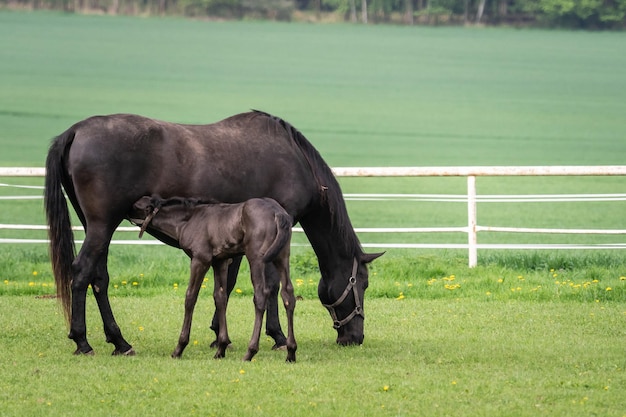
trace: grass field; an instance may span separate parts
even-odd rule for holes
[[[139,354],[133,358],[110,358],[93,298],[88,297],[88,329],[97,357],[75,358],[57,302],[47,297],[54,289],[46,245],[0,245],[0,342],[4,356],[0,363],[0,414],[9,416],[76,415],[281,415],[291,412],[302,415],[625,416],[626,262],[622,252],[480,252],[478,268],[468,269],[465,251],[392,250],[373,264],[366,300],[366,340],[362,347],[336,347],[330,319],[315,295],[319,276],[310,248],[294,246],[291,266],[297,294],[303,298],[296,310],[297,364],[284,365],[284,353],[270,352],[268,340],[253,363],[240,362],[252,325],[251,289],[245,264],[228,314],[234,348],[223,361],[210,360],[208,321],[213,310],[210,287],[202,291],[190,344],[180,362],[169,359],[181,325],[189,261],[181,252],[165,247],[112,246],[110,257],[112,303],[122,330]],[[0,15],[0,166],[42,166],[50,139],[81,119],[94,114],[130,112],[178,122],[207,123],[255,107],[278,115],[295,125],[313,142],[331,166],[582,165],[624,164],[626,123],[625,34],[501,29],[428,28],[193,21],[2,11]],[[576,203],[568,204],[479,204],[479,224],[533,227],[624,228],[625,203]],[[467,222],[464,204],[347,201],[351,219],[356,227],[463,226]],[[556,178],[479,178],[478,194],[626,193],[624,178]],[[466,193],[464,178],[342,178],[345,193]],[[44,224],[41,200],[1,200],[0,223]],[[624,237],[480,235],[479,242],[622,242]],[[465,242],[464,235],[362,235],[362,241]],[[0,197],[41,194],[41,190],[0,187]],[[2,230],[0,237],[44,238],[44,232]],[[0,178],[0,183],[41,186],[41,179]],[[294,242],[305,243],[304,235],[295,235]]]
[[[260,352],[252,363],[240,362],[251,331],[252,305],[248,297],[234,297],[229,308],[229,325],[234,347],[221,362],[211,359],[210,336],[206,331],[213,308],[207,292],[200,299],[190,345],[180,360],[168,358],[177,340],[183,304],[181,295],[173,291],[152,297],[113,298],[113,305],[139,355],[133,358],[109,357],[110,346],[104,344],[93,298],[88,298],[93,345],[97,352],[96,357],[71,357],[72,343],[58,335],[65,330],[54,300],[28,297],[0,297],[0,309],[14,313],[1,315],[3,358],[1,362],[0,397],[4,416],[84,416],[139,415],[274,416],[288,412],[300,415],[430,416],[586,416],[590,415],[623,416],[626,410],[623,335],[626,318],[624,304],[531,302],[522,301],[502,303],[482,299],[462,300],[389,300],[377,298],[368,302],[366,342],[362,347],[336,347],[327,315],[316,299],[298,302],[296,326],[298,363],[284,364],[285,353],[270,351],[271,342],[263,339]]]

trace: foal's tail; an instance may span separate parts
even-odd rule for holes
[[[44,202],[47,221],[49,227],[48,232],[50,243],[49,251],[56,285],[56,293],[64,309],[66,320],[70,321],[71,313],[71,297],[72,263],[76,257],[74,238],[72,231],[68,207],[63,191],[62,184],[70,184],[69,176],[65,169],[64,158],[66,151],[74,139],[74,130],[70,129],[54,139],[50,147],[46,161],[46,171],[44,197]],[[67,191],[73,193],[73,189]]]
[[[268,249],[263,257],[263,262],[268,262],[274,259],[284,249],[285,245],[289,244],[291,236],[292,218],[286,213],[276,213],[274,218],[277,229],[276,237]]]

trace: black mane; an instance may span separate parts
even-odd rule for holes
[[[280,118],[258,110],[253,110],[254,114],[262,115],[267,117],[273,122],[283,128],[302,152],[312,171],[318,186],[318,191],[320,199],[320,207],[326,209],[331,225],[331,232],[336,235],[337,241],[341,242],[346,253],[352,256],[359,255],[363,253],[360,243],[350,221],[341,189],[332,171],[320,154],[299,130],[294,127],[286,121]]]

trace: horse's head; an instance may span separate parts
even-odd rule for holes
[[[336,342],[341,345],[363,344],[364,335],[364,312],[363,307],[364,293],[368,286],[368,273],[367,264],[384,254],[382,253],[364,254],[354,258],[349,271],[346,267],[340,268],[327,279],[321,278],[318,288],[318,295],[323,304],[328,310],[333,321],[333,327],[337,330],[338,336]]]

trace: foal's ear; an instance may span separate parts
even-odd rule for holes
[[[150,209],[151,209],[152,205],[151,197],[147,196],[145,196],[137,200],[133,205],[133,207],[138,210],[144,211]]]
[[[379,253],[372,253],[374,254],[363,253],[361,256],[361,261],[365,263],[369,263],[373,261],[383,255],[386,252],[381,252]]]

